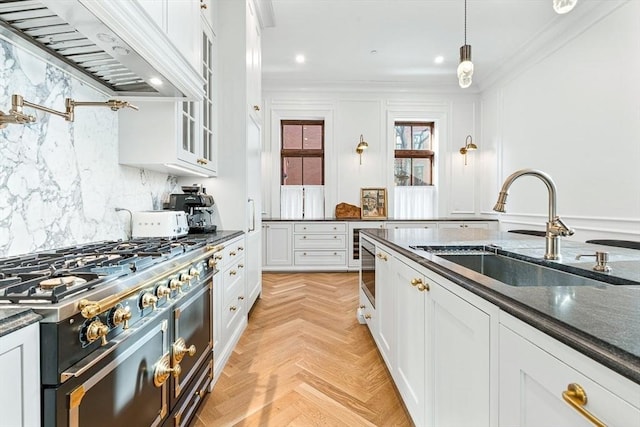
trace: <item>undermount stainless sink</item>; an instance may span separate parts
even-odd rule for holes
[[[503,250],[497,246],[489,245],[449,246],[411,246],[412,249],[423,250],[458,265],[511,286],[602,286],[607,284],[620,285],[638,285],[639,283],[620,278],[585,270],[565,264],[561,264],[546,260],[532,258]]]
[[[605,282],[585,277],[510,257],[491,253],[483,253],[479,254],[437,254],[437,256],[486,276],[490,277],[503,283],[514,286],[602,286]]]

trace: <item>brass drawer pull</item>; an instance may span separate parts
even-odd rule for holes
[[[231,311],[236,311],[237,309],[237,307],[235,306],[230,306],[229,309]]]
[[[563,391],[562,394],[563,399],[572,407],[593,424],[598,427],[606,427],[606,425],[586,409],[584,407],[587,403],[587,395],[583,388],[578,383],[571,383],[567,385],[567,390]]]
[[[365,320],[366,319],[368,320],[372,318],[371,314],[367,314],[369,313],[365,314],[364,318],[365,316]]]
[[[235,270],[232,270],[228,273],[232,276],[237,274],[237,271]]]

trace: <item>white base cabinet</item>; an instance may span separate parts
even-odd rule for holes
[[[421,267],[394,260],[395,282],[389,284],[397,289],[396,308],[396,362],[394,379],[407,408],[416,426],[491,426],[492,387],[491,378],[491,343],[490,334],[492,318],[490,314],[473,305],[444,287],[445,279]],[[493,321],[497,323],[497,315]],[[490,304],[487,311],[491,311]]]
[[[263,271],[276,270],[281,269],[283,270],[293,265],[293,224],[289,223],[269,222],[271,223],[263,223],[262,227],[263,231]]]
[[[35,427],[40,426],[40,368],[39,323],[34,323],[30,325],[4,336],[0,337],[0,377],[4,385],[0,388],[0,426],[14,426]]]
[[[514,318],[503,314],[500,329],[500,381],[499,388],[500,426],[518,427],[539,426],[593,426],[590,416],[607,426],[640,426],[640,386],[598,364],[561,343]],[[586,397],[583,403],[580,398],[581,391]],[[577,402],[574,408],[569,400]]]
[[[608,426],[640,426],[640,385],[620,375],[533,327],[502,311],[494,305],[434,272],[377,243],[375,253],[388,257],[388,267],[377,256],[376,269],[376,308],[370,324],[370,330],[408,411],[416,426],[490,426],[513,427],[568,426],[593,426],[595,419]],[[582,391],[587,397],[580,402]]]
[[[218,273],[214,277],[214,304],[213,326],[214,378],[211,389],[218,378],[248,323],[247,314],[246,276],[245,237],[243,236],[224,243],[225,248],[216,257]]]

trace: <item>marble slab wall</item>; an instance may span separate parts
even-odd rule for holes
[[[0,130],[0,256],[20,254],[94,241],[127,238],[130,230],[130,211],[161,209],[163,203],[176,186],[178,178],[164,174],[125,166],[118,165],[118,113],[102,107],[77,107],[74,122],[68,122],[60,117],[25,107],[24,112],[36,116],[36,123],[24,125],[11,124]],[[34,55],[0,38],[0,110],[7,113],[11,107],[11,94],[21,94],[25,100],[61,111],[67,97],[80,101],[102,101],[108,99],[105,94]],[[116,207],[128,210],[116,211]]]

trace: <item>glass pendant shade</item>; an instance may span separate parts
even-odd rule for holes
[[[555,12],[559,14],[564,14],[569,12],[574,8],[577,3],[578,0],[553,0],[553,7]]]
[[[469,87],[472,83],[472,77],[474,69],[474,65],[471,61],[471,45],[465,45],[460,48],[460,63],[457,69],[457,73],[460,87],[465,88]]]

